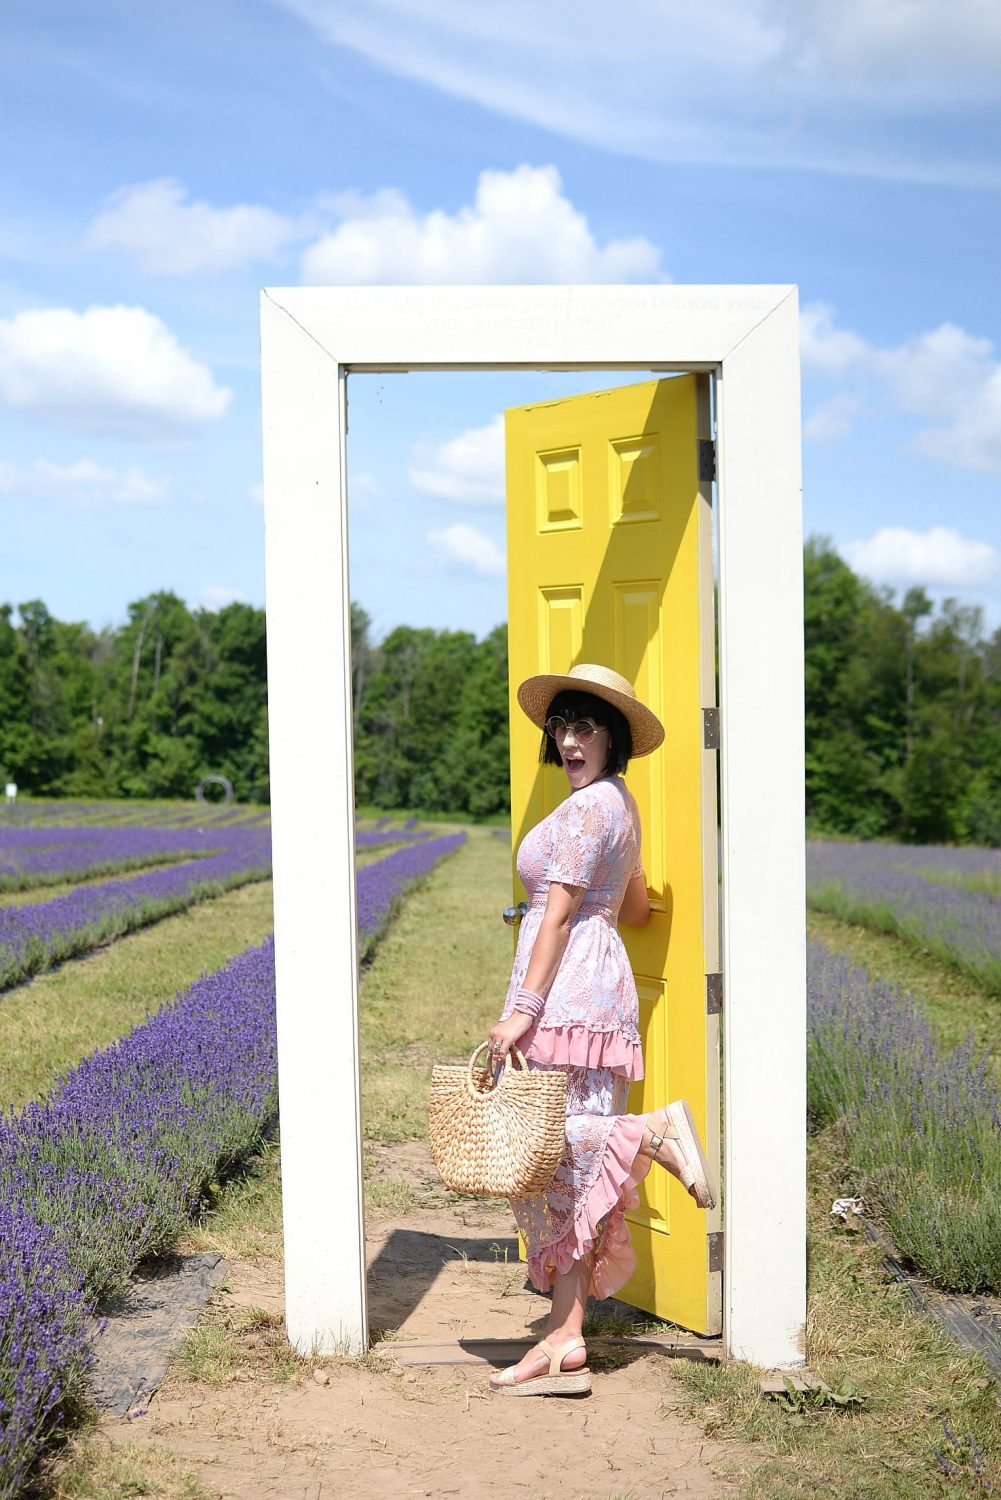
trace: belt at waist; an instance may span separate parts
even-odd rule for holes
[[[600,917],[612,925],[616,924],[617,915],[614,909],[607,905],[595,902],[589,902],[585,900],[576,913],[574,921],[583,916],[596,916]],[[534,894],[530,903],[530,910],[544,910],[547,904],[548,896],[548,884],[544,884],[542,888]]]

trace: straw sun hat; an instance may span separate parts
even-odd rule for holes
[[[518,702],[532,722],[543,729],[550,704],[558,692],[576,690],[590,693],[612,704],[623,714],[629,724],[632,736],[634,757],[651,753],[663,742],[665,732],[662,724],[653,712],[639,701],[633,684],[612,669],[596,664],[577,664],[566,675],[546,674],[535,675],[522,682],[517,691]]]

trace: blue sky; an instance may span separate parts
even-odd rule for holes
[[[6,6],[0,80],[4,134],[0,228],[0,601],[41,597],[58,617],[117,625],[131,600],[170,587],[192,604],[263,603],[263,514],[260,501],[258,290],[263,285],[370,282],[559,281],[797,282],[803,308],[804,526],[831,536],[855,568],[877,581],[983,604],[989,628],[1001,627],[1001,312],[996,273],[1001,197],[1001,10],[973,1],[723,0],[711,7],[512,0],[499,9],[445,0],[229,0],[137,6],[133,0],[13,0]],[[352,588],[380,635],[400,622],[485,631],[506,616],[499,416],[504,407],[621,378],[489,375],[351,378]]]

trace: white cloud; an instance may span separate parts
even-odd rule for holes
[[[72,427],[139,439],[163,439],[220,418],[229,407],[232,392],[217,385],[209,368],[189,355],[159,318],[139,306],[91,307],[81,314],[65,308],[32,309],[0,321],[0,400],[12,407]]]
[[[979,104],[987,117],[996,107],[1001,58],[1001,9],[985,0],[722,0],[710,6],[668,6],[660,0],[635,0],[620,17],[610,12],[606,0],[509,0],[502,9],[461,0],[367,0],[364,5],[335,0],[272,0],[302,18],[326,42],[356,51],[375,66],[573,140],[650,159],[809,167],[931,180],[999,183],[988,117],[977,132],[957,131],[952,116]],[[929,128],[940,111],[943,129]]]
[[[523,165],[511,171],[484,171],[479,176],[474,203],[451,213],[439,208],[420,215],[401,193],[383,191],[366,200],[355,195],[329,200],[327,205],[346,214],[339,226],[305,250],[301,274],[305,283],[589,283],[663,279],[658,248],[641,236],[598,244],[585,217],[564,194],[559,173],[553,165],[535,168]]]
[[[131,507],[163,504],[169,496],[169,486],[166,480],[152,478],[136,465],[120,471],[105,467],[85,457],[67,465],[58,465],[39,458],[30,469],[20,470],[10,464],[0,464],[0,494],[9,493],[18,498],[52,499],[92,509],[108,505]]]
[[[1001,473],[1001,364],[994,357],[990,339],[973,336],[949,322],[910,341],[898,349],[882,352],[876,359],[895,403],[904,411],[932,419],[935,425],[920,431],[915,440],[916,450],[947,465],[983,472]]]
[[[834,325],[834,309],[823,303],[813,303],[802,306],[800,317],[800,349],[803,368],[809,373],[816,372],[828,375],[838,375],[865,365],[872,355],[872,349],[865,339],[850,331],[836,329]]]
[[[187,202],[185,186],[171,179],[161,179],[122,188],[109,198],[88,229],[84,242],[88,249],[121,249],[133,256],[144,270],[157,274],[186,275],[233,270],[255,260],[274,259],[289,242],[306,235],[305,224],[258,205],[236,205],[220,209],[204,202]]]
[[[805,306],[801,318],[801,350],[804,372],[854,385],[855,390],[843,391],[828,400],[804,425],[804,436],[836,436],[839,418],[843,424],[861,403],[861,391],[875,388],[892,408],[930,423],[919,428],[912,443],[915,451],[955,468],[1001,474],[1001,363],[995,358],[991,341],[946,322],[895,347],[879,348],[852,331],[836,328],[832,309],[822,303]]]
[[[504,577],[506,569],[505,558],[494,542],[475,528],[467,524],[460,523],[444,529],[428,532],[428,539],[445,552],[451,560],[481,575],[493,577]]]
[[[408,470],[411,483],[419,490],[462,504],[478,506],[503,505],[505,490],[504,452],[504,419],[500,413],[484,426],[468,429],[457,436],[438,445],[415,444]]]
[[[840,548],[852,568],[876,581],[902,585],[921,584],[931,588],[939,587],[963,589],[995,584],[1001,580],[1001,553],[989,543],[966,539],[956,529],[935,525],[923,533],[900,527],[881,528],[871,539],[854,541]]]

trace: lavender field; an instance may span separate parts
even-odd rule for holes
[[[964,971],[993,994],[1001,995],[1001,851],[985,849],[968,849],[845,842],[809,841],[807,845],[807,886],[809,906],[847,921],[896,934]]]
[[[84,1401],[93,1332],[103,1301],[123,1288],[139,1260],[166,1251],[200,1203],[207,1185],[252,1153],[277,1113],[274,950],[270,938],[179,993],[122,1039],[95,1052],[57,1081],[48,1095],[0,1119],[0,1500],[15,1500],[29,1481],[40,1453]],[[271,855],[268,828],[224,828],[205,833],[130,829],[25,830],[15,844],[26,866],[32,853],[89,871],[86,856],[131,850],[137,859],[157,850],[199,857],[124,880],[80,885],[66,896],[28,907],[0,907],[0,973],[6,983],[198,898],[207,899],[236,881],[267,877]],[[434,837],[414,825],[376,831],[375,842],[403,845],[358,872],[359,945],[368,953],[409,889],[464,843],[465,833]]]

